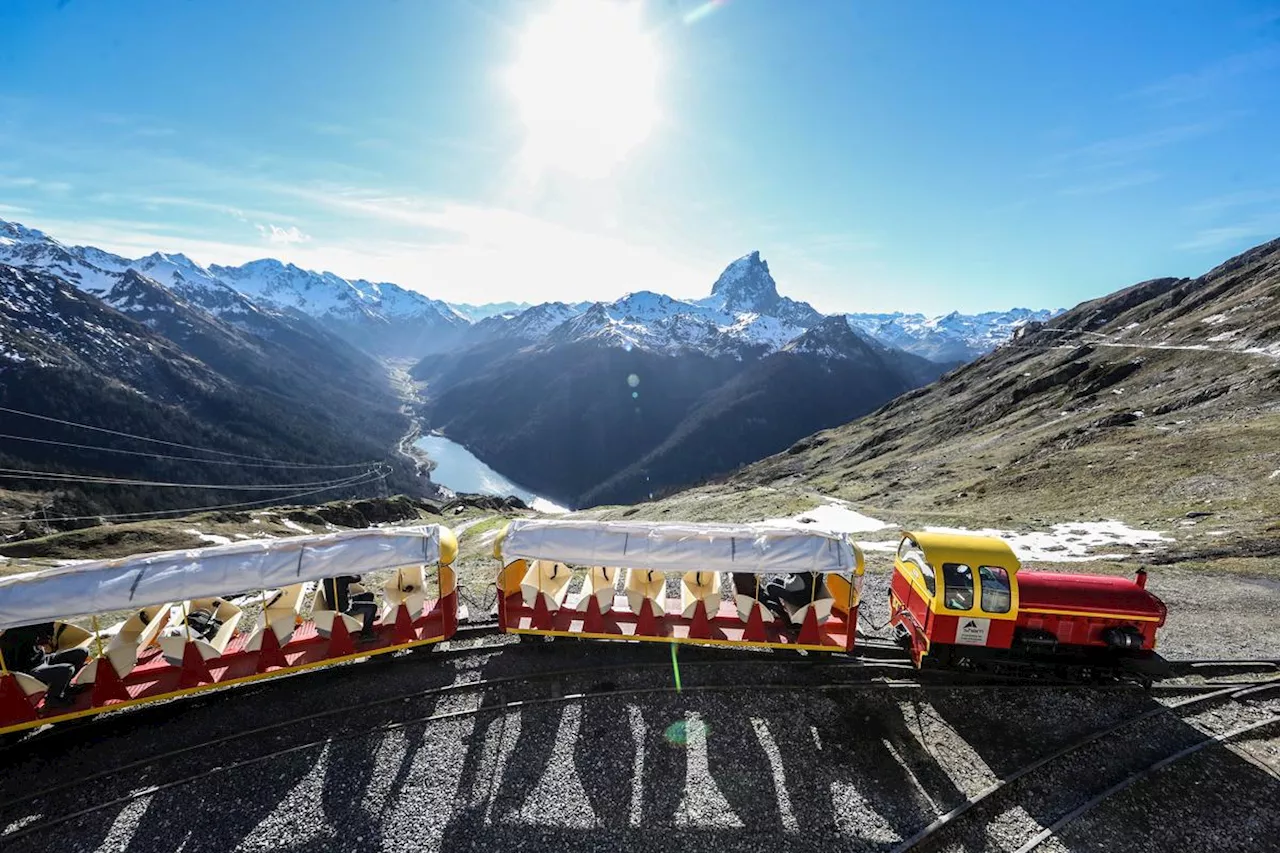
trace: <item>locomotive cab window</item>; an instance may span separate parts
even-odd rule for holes
[[[948,609],[957,610],[971,610],[974,602],[974,581],[972,571],[969,566],[955,563],[943,563],[944,591],[944,604]]]
[[[986,612],[993,613],[1009,613],[1011,606],[1011,592],[1008,571],[1001,567],[983,565],[979,569],[979,574],[981,593],[981,609]]]
[[[901,561],[910,563],[916,566],[920,571],[930,597],[936,594],[935,572],[925,558],[923,550],[911,539],[903,539],[898,550],[898,556]]]

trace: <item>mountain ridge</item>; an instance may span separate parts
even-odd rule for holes
[[[579,313],[564,304],[537,305],[513,317],[490,318],[475,326],[467,349],[423,358],[410,372],[426,386],[425,420],[513,479],[564,504],[577,505],[636,500],[728,470],[779,449],[817,427],[839,424],[939,375],[946,367],[876,341],[839,316],[825,317],[806,304],[781,297],[765,261],[755,252],[731,262],[706,300],[687,301],[650,291],[636,291],[610,303],[596,302]]]
[[[236,266],[213,264],[205,268],[182,253],[155,252],[134,260],[91,246],[66,246],[42,231],[0,219],[0,262],[57,274],[93,293],[103,292],[126,269],[137,269],[212,314],[252,324],[255,314],[292,314],[316,322],[353,344],[379,356],[416,357],[509,337],[535,342],[560,322],[590,311],[595,303],[503,303],[454,306],[392,283],[344,278],[330,272],[315,272],[268,257]],[[595,335],[635,345],[634,311],[641,296],[663,297],[682,318],[646,316],[660,327],[645,336],[647,345],[672,350],[705,344],[711,354],[745,350],[777,349],[824,316],[810,305],[780,295],[767,263],[756,249],[730,263],[712,284],[711,295],[689,301],[641,290],[604,303],[611,321],[598,323]],[[949,314],[932,317],[917,313],[849,314],[850,322],[881,342],[944,363],[973,359],[1007,339],[1021,324],[1048,319],[1054,311],[1015,310],[971,315]],[[673,333],[670,341],[661,339],[664,330]]]
[[[201,266],[184,255],[157,252],[134,260],[90,246],[67,246],[41,231],[10,222],[0,221],[0,263],[50,272],[95,295],[107,291],[129,268],[151,277],[192,303],[234,322],[252,322],[253,315],[267,313],[308,318],[349,342],[377,355],[420,355],[449,346],[469,322],[446,304],[393,284],[345,279],[331,272],[318,273],[268,258],[233,266]]]

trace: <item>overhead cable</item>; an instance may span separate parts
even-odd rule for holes
[[[386,478],[389,474],[368,472],[375,475],[370,477],[363,474],[346,481],[330,486],[278,497],[274,497],[253,501],[166,510],[131,513],[100,514],[70,517],[66,516],[37,516],[14,519],[10,518],[0,518],[0,522],[12,523],[31,522],[42,522],[50,524],[59,522],[103,520],[136,520],[146,518],[156,518],[166,515],[186,515],[194,513],[245,508],[285,502],[295,499],[342,488],[362,486]]]
[[[164,488],[179,488],[240,491],[287,491],[301,487],[331,485],[341,481],[337,479],[281,484],[246,484],[242,485],[187,483],[164,481],[153,481],[71,474],[43,471],[31,471],[20,469],[0,468],[0,478],[9,479],[24,479],[106,485],[117,485]]]
[[[90,425],[1,406],[0,411],[73,427],[119,436],[136,440],[193,450],[227,457],[266,462],[282,462],[287,461],[273,458],[240,454],[144,436]]]
[[[90,445],[8,434],[0,434],[0,439],[4,439],[75,448],[103,452],[214,465],[225,465],[241,467],[260,468],[340,469],[367,468],[377,464],[377,460],[355,463],[332,464],[280,462],[273,463],[261,462],[244,462],[233,460],[216,460],[113,448],[97,445]]]

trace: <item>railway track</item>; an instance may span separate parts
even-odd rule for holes
[[[886,690],[894,692],[1034,687],[1088,690],[1139,690],[1135,685],[1092,685],[936,671],[916,672],[893,644],[875,644],[859,657],[767,653],[719,654],[700,660],[681,660],[680,669],[695,672],[746,672],[755,667],[796,669],[810,680],[757,683],[745,677],[732,682],[619,688],[602,677],[671,670],[670,660],[607,662],[571,668],[527,669],[517,674],[438,686],[362,702],[348,703],[162,751],[0,803],[0,825],[13,827],[0,841],[12,841],[151,794],[330,743],[362,737],[409,726],[511,711],[526,707],[616,697],[743,690],[782,691]],[[492,636],[493,624],[466,625],[448,647],[416,650],[405,655],[432,667],[442,660],[499,652],[531,652],[533,657],[552,650],[553,643],[483,642],[464,646],[460,643]],[[1191,692],[1195,694],[1174,707],[1257,688],[1258,682],[1236,681],[1211,684],[1170,684],[1153,687],[1153,693]],[[248,757],[191,773],[182,771],[191,756],[254,740],[270,744]],[[6,765],[26,751],[37,752],[51,740],[83,734],[83,727],[71,726],[33,735],[20,745],[5,751]],[[146,781],[123,796],[76,809],[85,790],[127,790],[129,776],[157,766]],[[1186,667],[1209,663],[1228,675],[1239,670],[1264,668],[1273,662],[1188,661]],[[473,707],[438,711],[442,699],[478,695]],[[519,688],[521,693],[545,689],[549,694],[507,701],[505,694]],[[130,718],[163,713],[164,706],[126,712]],[[383,716],[373,724],[351,724],[351,720]],[[428,700],[437,703],[430,713],[416,713]],[[272,689],[265,684],[253,692]]]
[[[1218,704],[1237,703],[1248,704],[1280,691],[1280,675],[1259,683],[1218,685],[1095,731],[1017,769],[943,815],[894,848],[893,853],[936,850],[949,845],[976,850],[992,844],[1021,853],[1035,849],[1067,823],[1152,774],[1207,747],[1280,725],[1277,697],[1271,696],[1268,707],[1250,706],[1248,723],[1218,731],[1212,719],[1201,728],[1192,721]],[[1122,779],[1093,794],[1106,777],[1101,775],[1109,757],[1120,756]],[[1171,744],[1166,749],[1144,750],[1133,728],[1149,724],[1156,729],[1143,734]],[[1060,799],[1082,790],[1091,792],[1081,803],[1065,804]],[[1245,756],[1266,772],[1277,777],[1277,770]],[[1102,757],[1102,762],[1090,762],[1090,757]],[[1145,751],[1159,754],[1154,760]],[[1040,828],[1047,819],[1051,825]]]
[[[14,799],[0,805],[0,823],[20,827],[0,836],[0,841],[11,842],[144,797],[332,743],[383,733],[419,724],[429,724],[487,714],[505,713],[526,708],[623,697],[734,692],[823,692],[862,691],[989,690],[1000,686],[968,682],[927,684],[915,679],[864,679],[825,682],[745,682],[688,685],[682,688],[671,685],[561,692],[566,680],[620,669],[637,670],[635,663],[623,666],[592,667],[499,678],[435,688],[404,696],[337,708],[267,725],[157,754]],[[140,786],[123,795],[77,809],[56,808],[55,798],[65,795],[75,797],[87,789],[112,790],[118,787],[109,781],[152,765],[162,764],[241,740],[289,730],[300,724],[413,699],[479,692],[534,681],[552,681],[552,695],[489,703],[479,702],[475,707],[406,716],[319,737],[309,734],[238,760],[183,773],[169,779]],[[723,666],[725,662],[705,661],[691,666]],[[1090,689],[1082,684],[1053,685],[1070,689]],[[848,666],[827,664],[816,669],[844,669]],[[763,663],[755,661],[737,661],[737,665]],[[1022,684],[1005,684],[1005,688],[1023,688]],[[57,816],[43,821],[40,817],[53,813]],[[40,804],[23,812],[20,807]],[[1220,687],[1211,697],[1224,692]]]
[[[745,691],[754,692],[833,692],[857,690],[919,691],[931,689],[992,689],[992,685],[971,683],[929,685],[914,679],[867,679],[824,682],[755,682],[740,680],[729,683],[618,688],[563,692],[564,681],[585,675],[593,678],[604,672],[653,668],[661,665],[630,665],[555,671],[450,685],[392,698],[331,709],[171,750],[0,803],[0,824],[22,827],[0,836],[0,841],[9,843],[38,832],[163,791],[331,743],[369,736],[409,726],[519,710],[525,708],[624,697]],[[335,716],[416,699],[483,692],[500,686],[550,680],[553,695],[476,705],[470,708],[424,714],[415,714],[320,737],[307,736],[289,744],[254,752],[251,756],[137,788],[124,795],[75,810],[52,808],[49,801],[62,796],[76,797],[86,789],[113,790],[111,779],[249,738],[260,737]],[[686,667],[716,666],[722,669],[726,662],[705,661],[682,665]],[[19,806],[44,804],[20,814]],[[849,665],[826,665],[818,669],[844,669]],[[771,663],[767,661],[738,661],[737,665]],[[51,812],[58,816],[47,820],[38,819]]]

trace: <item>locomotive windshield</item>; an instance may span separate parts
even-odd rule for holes
[[[1008,572],[1004,568],[984,565],[979,568],[979,573],[981,592],[981,609],[986,612],[993,613],[1008,613],[1011,607],[1011,596]]]
[[[925,558],[924,552],[915,541],[905,537],[899,546],[898,555],[900,560],[911,563],[918,567],[930,596],[936,594],[935,579],[934,571]]]

